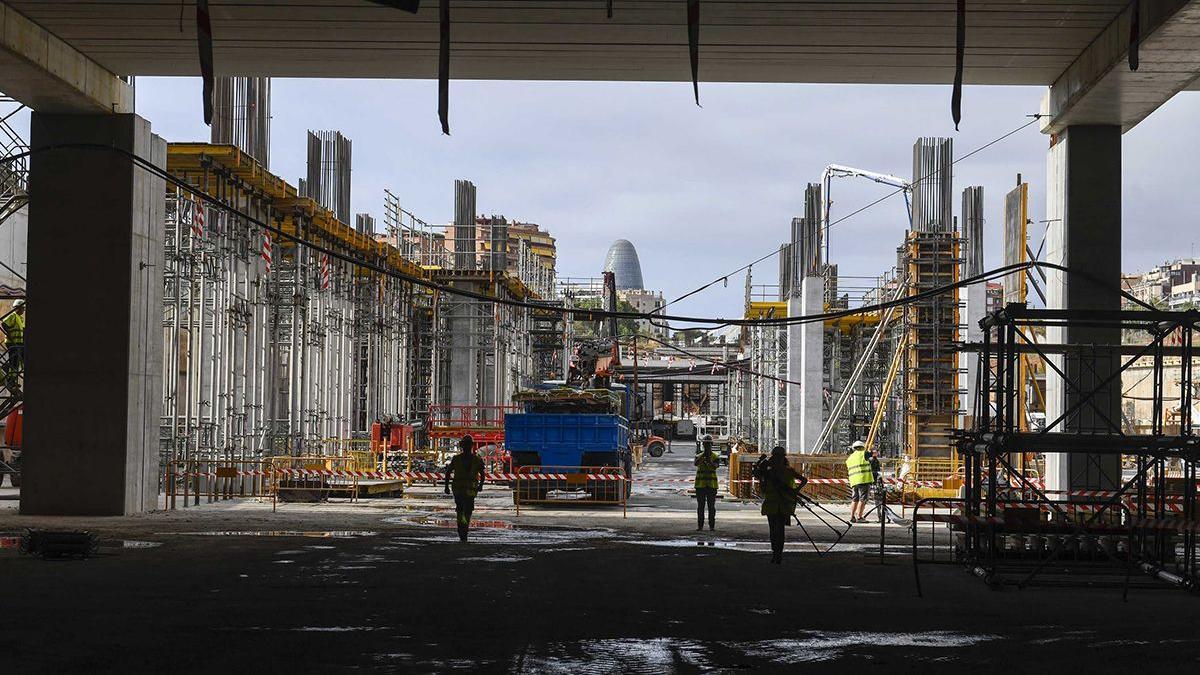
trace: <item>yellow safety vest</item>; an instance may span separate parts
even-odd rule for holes
[[[795,510],[797,502],[795,491],[796,484],[794,471],[789,467],[769,468],[768,473],[760,483],[760,487],[764,499],[761,509],[761,515],[791,515]]]
[[[478,477],[484,468],[482,460],[476,455],[459,454],[452,458],[450,465],[453,472],[451,480],[452,491],[455,495],[473,497],[477,496]]]
[[[696,458],[696,470],[694,486],[697,489],[706,488],[710,488],[714,489],[718,488],[717,466],[718,457],[714,452],[703,452]]]
[[[6,337],[6,345],[12,346],[19,345],[23,345],[23,335],[25,328],[25,320],[24,316],[13,312],[3,319],[3,326]]]
[[[859,450],[850,454],[845,462],[847,467],[849,479],[849,483],[852,487],[856,485],[874,483],[874,478],[869,458],[868,460],[865,450]]]

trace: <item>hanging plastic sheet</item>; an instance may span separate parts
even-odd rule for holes
[[[699,24],[700,20],[700,0],[688,0],[687,5],[688,39],[692,82],[696,104],[699,106],[698,81]]]
[[[1141,39],[1141,23],[1140,0],[1134,0],[1131,4],[1131,15],[1130,32],[1128,52],[1128,63],[1130,71],[1137,71],[1140,64],[1139,51],[1139,47]]]
[[[956,63],[951,105],[953,122],[957,131],[961,120],[961,109],[965,45],[966,15],[966,0],[957,0],[956,25]]]
[[[411,13],[415,13],[419,10],[420,0],[369,0],[377,4],[403,10]]]
[[[197,39],[198,43],[200,67],[202,78],[203,120],[206,125],[211,125],[213,116],[214,79],[212,29],[208,6],[208,0],[196,0]]]
[[[449,136],[448,111],[450,55],[450,13],[449,0],[440,0],[439,13],[439,56],[438,79],[438,114],[443,133]]]

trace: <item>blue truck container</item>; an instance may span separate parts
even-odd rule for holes
[[[505,415],[505,447],[512,455],[516,466],[535,465],[569,467],[586,466],[622,466],[629,447],[629,429],[624,417],[612,414],[558,413],[510,413]]]
[[[629,428],[625,417],[614,414],[586,413],[526,413],[505,414],[505,446],[511,457],[514,470],[531,466],[547,467],[550,472],[568,474],[567,480],[537,478],[514,483],[514,500],[524,502],[545,500],[556,494],[568,493],[598,501],[617,502],[630,494],[631,483],[624,481],[584,479],[579,467],[613,467],[625,478],[631,477],[632,465],[629,447]]]

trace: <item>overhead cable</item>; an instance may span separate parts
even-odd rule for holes
[[[781,249],[776,248],[760,257],[666,303],[661,305],[659,309],[672,305],[703,291],[745,270],[778,254]],[[1030,114],[1031,120],[1001,135],[957,158],[950,162],[952,166],[985,150],[1025,129],[1039,120],[1042,114]],[[834,226],[874,207],[892,197],[903,192],[905,188],[899,188],[840,218],[826,224],[823,229],[827,231]],[[941,170],[937,169],[917,181],[933,177]]]
[[[1051,263],[1033,261],[1002,266],[943,286],[928,289],[902,298],[859,307],[794,317],[765,318],[761,319],[696,317],[595,309],[575,309],[490,295],[452,286],[395,270],[348,254],[319,242],[294,234],[226,204],[138,155],[123,148],[91,143],[66,143],[35,148],[0,159],[0,166],[41,153],[67,149],[111,152],[127,157],[136,166],[191,194],[196,199],[235,216],[279,237],[346,263],[386,276],[442,293],[486,302],[575,316],[580,315],[602,318],[660,320],[717,326],[798,325],[878,312],[894,306],[902,306],[947,293],[953,290],[1036,267],[1058,270],[1107,290],[1113,290],[1132,302],[1146,308],[1152,307],[1114,284],[1109,284],[1087,273]]]

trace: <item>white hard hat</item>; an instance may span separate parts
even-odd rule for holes
[[[865,443],[862,441],[856,441],[851,444],[851,449],[857,450],[858,449],[865,448]]]
[[[23,299],[17,299],[13,304],[13,309],[16,309],[21,307],[25,304],[25,300]]]

